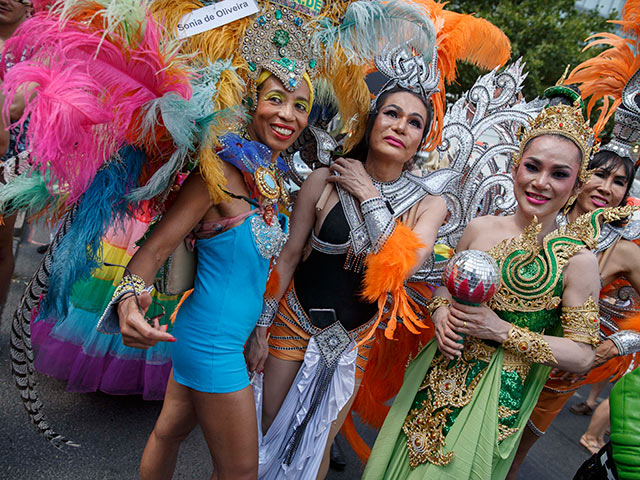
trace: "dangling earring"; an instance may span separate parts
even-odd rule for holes
[[[566,215],[567,215],[569,211],[570,211],[572,206],[575,202],[577,198],[577,195],[573,195],[569,197],[569,198],[563,209],[563,214]]]

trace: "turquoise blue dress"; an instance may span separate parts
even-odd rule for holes
[[[260,254],[252,229],[252,222],[259,213],[254,214],[239,225],[211,238],[195,241],[198,254],[197,271],[193,293],[186,299],[179,311],[174,326],[173,334],[177,340],[173,345],[173,374],[176,382],[202,392],[223,393],[237,391],[249,385],[247,370],[243,354],[243,347],[259,316],[262,308],[262,297],[265,290],[270,261]]]
[[[270,168],[272,151],[262,144],[246,140],[234,134],[227,134],[219,139],[224,148],[217,153],[219,157],[249,175],[244,175],[253,199],[245,199],[257,207],[238,226],[224,230],[221,222],[212,237],[196,239],[197,265],[193,291],[179,309],[172,332],[177,341],[172,346],[173,375],[176,382],[199,391],[210,393],[227,393],[240,390],[250,385],[243,352],[244,346],[261,313],[263,298],[272,258],[278,255],[286,239],[287,216],[277,214],[277,204],[263,207],[256,201],[260,194],[250,178],[259,167]],[[113,298],[98,325],[98,331],[104,333],[119,333],[119,324],[115,306],[120,298]],[[265,208],[274,210],[272,223],[268,225],[262,214]],[[278,158],[277,167],[281,172],[287,169],[285,162]]]

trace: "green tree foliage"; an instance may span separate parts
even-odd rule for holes
[[[511,62],[523,56],[529,74],[525,82],[523,93],[527,99],[532,99],[542,94],[545,88],[554,85],[568,64],[574,67],[586,59],[598,54],[602,49],[594,48],[582,52],[587,37],[595,33],[615,31],[615,25],[610,23],[595,11],[582,11],[575,8],[575,0],[453,0],[446,8],[463,13],[472,13],[491,22],[503,31],[511,41],[512,51]],[[457,85],[452,85],[446,90],[457,97],[472,85],[482,72],[474,66],[460,63],[458,69]]]

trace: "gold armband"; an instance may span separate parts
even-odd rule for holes
[[[426,308],[430,316],[435,312],[435,310],[442,306],[447,306],[448,308],[451,304],[451,301],[447,298],[437,296],[439,297],[434,297],[427,303]]]
[[[570,307],[566,306],[562,307],[561,319],[564,331],[564,337],[575,341],[589,344],[595,347],[601,342],[598,335],[599,331],[599,308],[597,304],[591,296],[583,305]]]
[[[507,339],[502,344],[505,349],[515,352],[532,362],[544,364],[545,363],[557,363],[550,347],[541,334],[532,332],[526,328],[516,326],[512,326],[508,333]]]

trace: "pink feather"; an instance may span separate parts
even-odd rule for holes
[[[191,95],[190,72],[175,51],[168,51],[159,26],[152,17],[148,17],[138,44],[131,47],[126,40],[113,35],[102,38],[102,32],[92,31],[88,26],[72,21],[61,24],[55,16],[40,14],[24,23],[7,43],[3,57],[3,64],[9,58],[28,57],[6,72],[3,88],[9,103],[15,94],[30,83],[37,83],[36,94],[29,99],[23,115],[17,124],[22,124],[30,114],[30,125],[27,135],[27,140],[39,169],[50,169],[53,177],[49,180],[69,189],[69,202],[74,202],[85,191],[97,171],[125,142],[139,146],[148,146],[149,139],[141,138],[140,117],[144,105],[171,92],[188,99]]]

